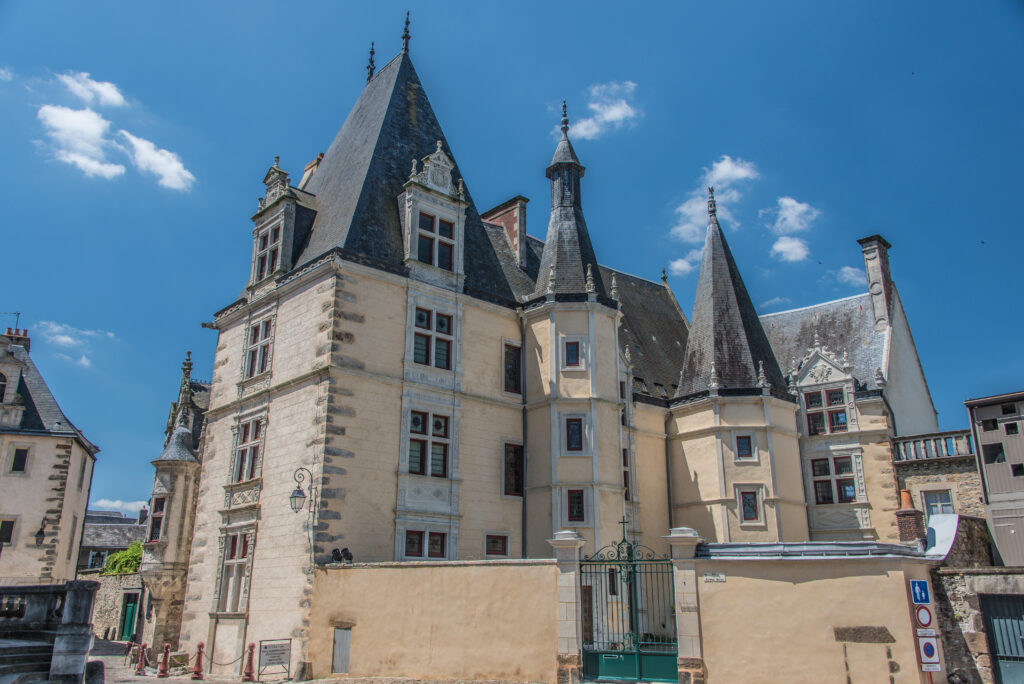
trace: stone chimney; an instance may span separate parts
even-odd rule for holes
[[[895,512],[900,543],[916,543],[922,551],[926,541],[926,533],[924,522],[923,513],[913,507],[911,494],[909,490],[901,490],[901,508]]]
[[[320,152],[314,160],[310,162],[305,166],[303,175],[298,186],[299,190],[304,190],[306,186],[314,174],[324,157],[324,153]]]
[[[505,236],[518,266],[523,269],[527,256],[526,219],[526,205],[529,200],[520,194],[481,215],[482,220],[492,224],[500,225],[504,228]]]
[[[27,329],[22,329],[7,327],[5,335],[10,338],[10,344],[19,345],[25,347],[26,351],[30,351],[30,340]]]
[[[890,324],[890,315],[892,299],[892,284],[888,254],[891,245],[879,234],[857,240],[862,249],[869,292],[871,296],[876,331],[881,332]]]

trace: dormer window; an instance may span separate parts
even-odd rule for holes
[[[418,250],[417,257],[420,262],[438,267],[449,271],[453,270],[454,256],[454,223],[424,212],[420,212],[418,220]]]
[[[0,403],[2,403],[5,395],[6,390],[7,380],[6,376],[2,373],[0,373]]]
[[[803,396],[807,417],[808,434],[812,436],[830,433],[839,433],[848,431],[846,410],[844,404],[844,390],[839,388],[822,391],[805,392]]]
[[[255,281],[260,281],[277,270],[279,263],[280,255],[281,229],[280,224],[260,230],[257,236],[256,265]]]

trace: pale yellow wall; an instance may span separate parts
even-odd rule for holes
[[[664,408],[642,403],[634,404],[632,440],[634,453],[634,465],[632,472],[636,495],[636,507],[642,543],[660,553],[668,553],[667,545],[661,538],[672,525],[669,521],[668,487],[666,469],[665,417],[668,411]]]
[[[818,684],[822,682],[842,681],[847,670],[853,684],[883,682],[918,682],[928,681],[920,674],[908,597],[908,579],[927,579],[929,565],[888,560],[780,561],[707,561],[696,562],[700,615],[701,641],[709,682],[777,682]],[[894,639],[893,643],[845,643],[836,642],[835,627],[884,627]],[[723,573],[725,582],[705,582],[704,573]],[[888,650],[899,669],[890,672]],[[933,682],[944,682],[945,678],[937,674]]]
[[[64,437],[11,433],[0,433],[0,519],[13,519],[15,523],[11,544],[4,547],[0,564],[0,582],[16,584],[64,582],[75,578],[79,546],[95,458],[87,453],[77,441]],[[29,455],[25,472],[10,472],[15,448],[29,448]],[[45,517],[46,523],[43,547],[35,547],[35,535]],[[83,459],[86,463],[86,474],[79,489],[78,478]],[[62,488],[62,498],[54,501],[56,488]],[[59,514],[52,513],[59,508]]]
[[[691,527],[711,541],[805,541],[808,537],[797,433],[793,430],[795,405],[772,397],[756,396],[711,398],[672,408],[671,417],[673,525]],[[741,523],[736,489],[743,487],[760,487],[762,520],[755,523]],[[734,455],[737,436],[751,436],[756,459],[738,461]]]
[[[412,563],[333,567],[316,571],[309,651],[313,677],[331,677],[334,627],[351,627],[350,676],[409,677],[428,680],[500,680],[554,682],[556,678],[558,598],[557,593],[557,568],[553,561],[490,561],[473,563]]]

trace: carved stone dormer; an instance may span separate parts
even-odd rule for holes
[[[799,405],[804,413],[814,412],[822,414],[822,420],[828,422],[828,428],[810,434],[823,434],[856,430],[858,422],[855,406],[856,381],[852,374],[853,368],[845,352],[840,356],[820,341],[819,336],[815,334],[814,344],[791,371],[790,390],[797,395]],[[833,420],[831,413],[843,412],[841,422],[838,415]],[[806,422],[806,427],[810,432],[810,423]],[[842,390],[841,395],[835,390]]]
[[[464,249],[465,211],[468,204],[463,180],[454,176],[455,164],[445,151],[443,141],[438,140],[435,152],[419,160],[413,159],[409,180],[404,185],[404,192],[398,197],[405,250],[404,259],[412,278],[452,289],[460,289],[464,271]]]
[[[255,286],[292,268],[295,246],[302,243],[311,226],[315,212],[303,203],[303,199],[310,196],[291,187],[288,174],[279,166],[279,157],[275,157],[274,162],[265,175],[263,182],[266,187],[265,197],[259,198],[258,212],[253,216],[253,247],[250,285]],[[304,178],[305,183],[319,163],[320,157],[308,166]]]

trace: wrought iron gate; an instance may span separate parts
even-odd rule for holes
[[[677,682],[677,642],[675,618],[673,568],[669,558],[658,555],[649,548],[629,541],[624,535],[623,541],[605,547],[580,562],[581,618],[583,637],[583,673],[585,678],[666,682]]]

